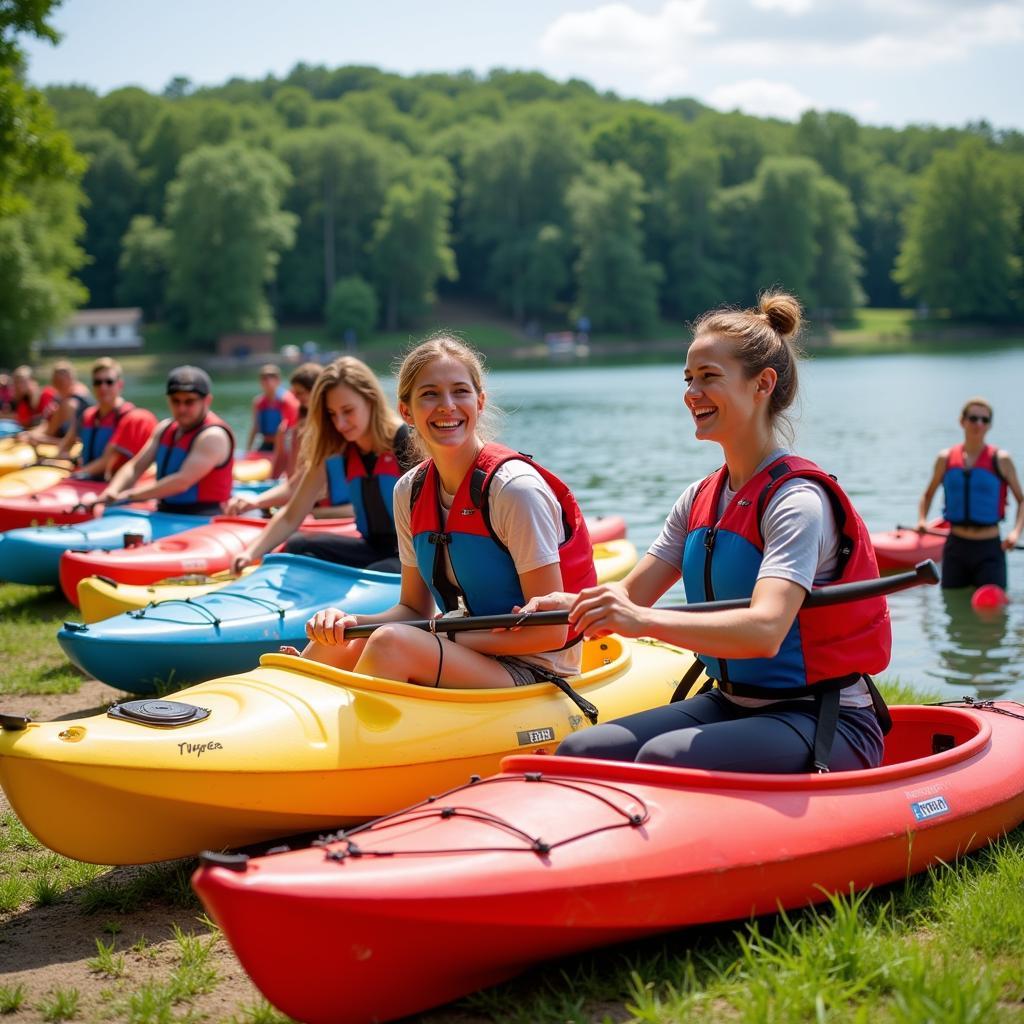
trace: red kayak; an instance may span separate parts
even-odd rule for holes
[[[879,569],[882,572],[910,569],[921,562],[930,559],[941,564],[944,544],[949,532],[949,525],[943,520],[937,520],[928,524],[928,533],[922,534],[913,529],[899,528],[893,531],[870,533]]]
[[[308,1024],[355,1024],[396,1019],[451,1000],[555,957],[654,933],[800,907],[838,893],[892,882],[983,846],[1024,821],[1024,704],[987,702],[973,707],[897,706],[882,768],[820,775],[753,775],[535,756],[506,758],[501,773],[317,843],[315,847],[263,856],[204,854],[192,883],[258,988],[284,1014]]]
[[[627,533],[626,522],[621,516],[617,516],[586,517],[586,522],[592,543],[605,543],[609,541],[624,539]]]
[[[105,481],[66,479],[44,490],[34,493],[0,500],[0,532],[9,530],[34,526],[75,524],[94,519],[94,510],[80,507],[80,503],[87,499],[95,498],[104,489]],[[151,501],[129,505],[133,508],[155,508],[155,502]]]
[[[229,569],[234,558],[267,527],[269,520],[218,515],[202,525],[148,544],[114,550],[67,551],[60,559],[60,584],[67,599],[77,607],[77,583],[88,576],[100,575],[123,584],[146,585],[171,577],[197,573],[208,575]],[[354,519],[309,519],[301,524],[302,531],[324,531],[347,534],[357,534]]]

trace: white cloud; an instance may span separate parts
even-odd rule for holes
[[[747,79],[714,89],[707,99],[711,106],[723,110],[739,109],[748,114],[795,120],[806,110],[815,106],[814,102],[794,87],[786,83],[761,79]]]
[[[748,67],[769,69],[785,66],[840,68],[844,67],[868,70],[917,69],[945,62],[966,60],[978,49],[989,46],[1011,44],[1024,40],[1024,4],[999,2],[963,8],[951,14],[947,8],[940,17],[933,4],[928,19],[923,5],[917,5],[913,11],[923,19],[912,31],[905,26],[899,31],[882,31],[860,39],[837,43],[826,40],[744,39],[724,43],[714,49],[714,60]]]
[[[778,10],[790,16],[797,16],[805,13],[813,7],[815,0],[752,0],[752,5],[756,8],[763,10]]]
[[[713,33],[717,27],[706,16],[707,0],[668,0],[653,14],[643,13],[622,2],[609,3],[588,10],[562,14],[551,23],[540,40],[540,50],[549,57],[648,69],[653,73],[663,73],[689,51],[693,38]]]

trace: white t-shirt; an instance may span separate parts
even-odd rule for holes
[[[517,459],[502,464],[495,472],[489,488],[489,509],[492,527],[496,535],[507,548],[520,575],[560,561],[559,547],[565,540],[562,510],[557,498],[538,472],[527,462]],[[410,494],[416,469],[406,472],[397,482],[394,491],[394,516],[401,563],[405,566],[417,567],[411,532]],[[564,677],[579,674],[581,663],[581,645],[577,644],[566,650],[539,654],[515,655],[519,660],[535,664]],[[438,479],[442,514],[445,522],[454,497],[442,489]],[[456,579],[445,547],[448,579],[455,585]]]
[[[796,478],[781,484],[766,506],[762,520],[764,551],[757,578],[778,578],[791,581],[808,590],[834,580],[837,572],[840,537],[830,500],[823,486],[809,479]],[[686,489],[674,505],[661,532],[647,552],[680,570],[691,508],[700,482],[696,481]],[[841,690],[841,705],[849,707],[870,707],[873,701],[864,681]],[[717,512],[720,517],[736,493],[726,482]],[[784,449],[776,449],[756,468],[758,473],[779,458],[792,453]],[[759,699],[731,696],[732,700],[749,708],[772,702]]]

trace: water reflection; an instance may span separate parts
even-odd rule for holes
[[[1013,638],[1010,616],[1005,608],[979,613],[971,607],[971,589],[938,591],[939,601],[931,602],[932,614],[925,616],[924,629],[937,655],[936,662],[927,673],[973,696],[988,699],[1005,695],[1021,681],[1022,674],[1019,663],[1020,637]]]

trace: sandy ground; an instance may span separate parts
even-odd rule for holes
[[[38,1004],[55,989],[78,989],[80,999],[76,1022],[128,1020],[126,999],[148,980],[164,980],[176,964],[178,947],[173,934],[176,925],[187,933],[209,936],[198,908],[179,909],[155,904],[127,914],[107,912],[85,915],[71,893],[50,906],[26,908],[0,917],[0,987],[25,986],[26,998],[20,1011],[4,1018],[16,1024],[45,1021]],[[236,1020],[239,1024],[250,1020],[245,1010],[259,1003],[261,998],[224,940],[219,939],[210,961],[219,976],[213,992],[197,997],[190,1007],[192,1018],[217,1023]],[[39,721],[72,718],[101,711],[123,694],[97,681],[85,681],[75,695],[2,696],[0,706],[5,713],[22,714]],[[87,962],[96,956],[96,937],[108,942],[116,937],[116,951],[125,953],[126,975],[116,980],[91,972]],[[483,1018],[449,1009],[415,1018],[433,1024],[484,1024]],[[0,811],[11,807],[0,789]],[[130,948],[144,938],[145,950],[137,953]],[[185,1014],[185,1005],[177,1007],[176,1018]],[[131,872],[133,868],[113,868],[114,873]],[[107,930],[108,923],[116,930],[114,934]]]

